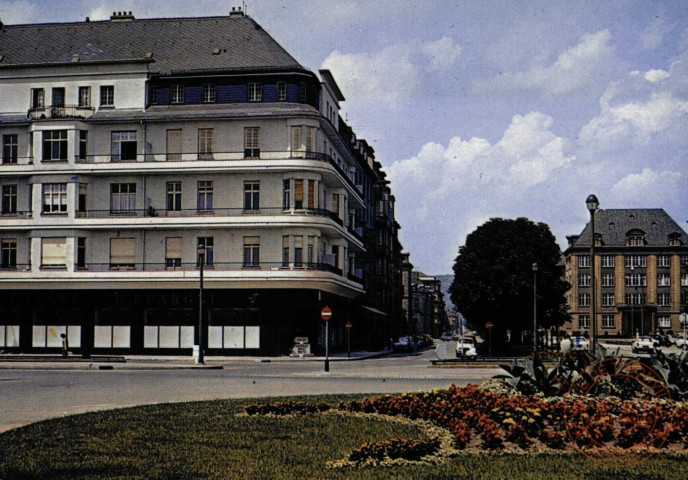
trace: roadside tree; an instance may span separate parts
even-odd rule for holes
[[[450,288],[450,297],[456,307],[466,318],[486,338],[485,324],[490,320],[493,324],[492,336],[493,347],[498,348],[506,341],[506,331],[510,328],[512,340],[518,340],[522,330],[532,330],[533,312],[533,263],[538,263],[537,280],[537,305],[538,327],[561,326],[568,318],[565,294],[571,285],[563,279],[564,267],[560,249],[548,226],[543,223],[535,223],[526,218],[508,219],[492,218],[467,236],[465,245],[461,246],[453,268],[454,280]]]

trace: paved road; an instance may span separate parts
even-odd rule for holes
[[[0,370],[0,432],[30,423],[58,416],[143,404],[228,398],[239,398],[307,394],[344,393],[390,393],[445,388],[452,384],[462,385],[480,382],[498,373],[499,368],[431,368],[428,360],[435,358],[433,350],[429,350],[418,355],[394,355],[384,358],[347,362],[330,362],[330,373],[324,373],[322,363],[307,361],[265,363],[248,360],[230,362],[221,370],[113,370],[109,371],[89,370]]]

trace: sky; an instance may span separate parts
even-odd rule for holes
[[[247,0],[246,11],[307,69],[330,68],[345,97],[341,114],[357,133],[371,144],[391,181],[402,243],[416,269],[429,274],[449,273],[467,234],[489,219],[526,217],[549,225],[561,248],[566,249],[566,236],[581,232],[589,218],[584,199],[593,192],[600,200],[600,208],[664,208],[685,231],[688,212],[688,1],[601,1],[305,0]],[[242,1],[58,0],[0,0],[0,18],[6,24],[107,19],[113,11],[131,10],[137,18],[225,15]]]

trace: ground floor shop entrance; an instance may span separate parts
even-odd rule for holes
[[[62,348],[61,335],[67,335],[71,352],[77,354],[162,355],[191,355],[193,346],[198,343],[198,292],[191,290],[142,290],[66,291],[28,291],[0,292],[0,329],[4,334],[0,336],[0,350],[17,353],[58,353]],[[206,355],[240,356],[245,355],[288,355],[296,337],[308,337],[315,354],[324,349],[324,330],[320,312],[326,304],[336,312],[329,326],[330,349],[345,349],[352,338],[356,349],[376,348],[375,339],[385,338],[381,334],[370,335],[376,328],[382,333],[384,325],[370,325],[367,319],[359,318],[356,302],[329,293],[312,290],[206,290],[204,297],[203,334]],[[346,323],[355,327],[347,333]]]

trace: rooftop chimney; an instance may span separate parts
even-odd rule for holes
[[[114,22],[117,21],[121,22],[122,21],[133,21],[135,18],[130,10],[128,13],[127,11],[123,11],[121,12],[113,12],[112,17],[111,15],[110,20]]]
[[[244,12],[243,12],[241,7],[232,7],[232,9],[230,13],[230,17],[235,16],[244,16]]]

